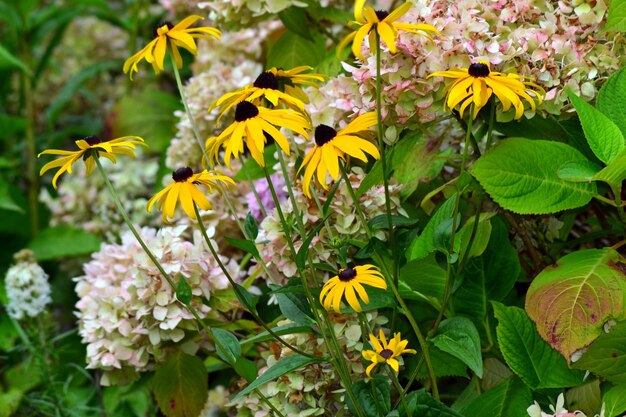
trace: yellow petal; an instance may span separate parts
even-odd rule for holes
[[[346,285],[345,292],[346,300],[352,309],[357,312],[362,312],[362,309],[358,300],[355,293],[353,286],[349,283]]]
[[[363,62],[364,58],[361,51],[363,42],[365,38],[371,29],[373,24],[365,24],[358,29],[355,34],[352,46],[352,51],[354,55]]]
[[[385,43],[391,53],[397,53],[396,43],[397,34],[395,30],[387,23],[382,22],[377,24],[377,31],[380,37]],[[371,45],[370,45],[370,48],[376,47]]]
[[[393,22],[397,20],[407,13],[413,5],[409,2],[405,2],[394,10],[386,17],[382,20],[385,22]]]
[[[178,200],[180,189],[180,183],[175,182],[172,186],[170,190],[166,195],[163,210],[163,216],[169,218],[173,218],[174,216],[175,210]]]
[[[167,45],[167,37],[161,36],[158,40],[155,47],[155,64],[161,72],[164,68],[164,61]]]

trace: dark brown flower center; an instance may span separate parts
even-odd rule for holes
[[[86,137],[83,139],[91,146],[104,142],[101,139],[94,135]]]
[[[192,169],[188,167],[183,167],[185,168],[180,168],[173,172],[172,177],[173,178],[175,182],[184,182],[193,175],[193,171]]]
[[[376,10],[375,13],[379,21],[381,21],[385,19],[389,14],[389,12],[385,10]]]
[[[167,26],[167,31],[164,32],[166,33],[171,29],[173,28],[173,24],[171,22],[167,21],[163,21],[155,25],[153,29],[153,37],[158,37],[161,35],[162,29],[160,32],[160,29],[164,27],[162,26]]]
[[[247,101],[243,101],[236,105],[235,115],[235,119],[238,123],[257,116],[259,112],[258,108],[253,104]]]
[[[315,138],[315,142],[317,146],[322,146],[332,140],[337,135],[337,131],[331,127],[323,124],[316,127],[314,136]]]
[[[384,359],[388,359],[393,356],[393,351],[389,349],[384,349],[379,353]]]
[[[275,90],[279,90],[279,84],[278,80],[275,75],[270,72],[262,72],[253,83],[254,87],[261,88],[271,89]]]
[[[469,66],[468,73],[473,77],[487,77],[490,73],[489,66],[483,63],[474,63]]]
[[[338,273],[338,277],[340,281],[346,282],[351,281],[357,274],[356,270],[352,268],[345,268],[347,269],[343,269]]]

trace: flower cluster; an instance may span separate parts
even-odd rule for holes
[[[562,89],[569,88],[588,100],[592,99],[607,76],[619,68],[626,51],[626,37],[618,32],[603,32],[606,2],[587,3],[570,1],[539,3],[528,0],[512,2],[505,0],[492,1],[478,0],[449,1],[413,0],[414,5],[401,20],[409,22],[422,21],[431,23],[442,32],[432,41],[411,33],[400,33],[396,54],[383,51],[381,73],[383,89],[383,111],[386,125],[401,124],[413,126],[435,119],[443,102],[444,92],[442,79],[424,80],[429,74],[457,67],[466,68],[473,62],[488,61],[497,71],[514,73],[532,78],[547,90],[546,99],[536,110],[542,114],[561,114],[568,97]],[[376,58],[369,53],[361,66],[347,67],[356,82],[354,93],[363,101],[362,113],[375,108]],[[513,114],[499,115],[500,119],[512,118]],[[579,39],[594,39],[580,43]]]
[[[559,394],[557,401],[556,406],[550,405],[551,414],[542,411],[540,405],[535,401],[532,405],[527,408],[527,412],[530,417],[587,417],[584,413],[580,411],[569,412],[568,410],[563,407],[565,403],[563,394]],[[604,405],[600,413],[594,417],[604,417]]]
[[[120,234],[128,229],[107,190],[104,181],[100,175],[85,176],[85,168],[79,165],[75,168],[75,175],[63,177],[59,182],[58,197],[54,198],[47,189],[43,189],[39,198],[47,207],[51,213],[50,225],[55,226],[67,225],[80,228],[92,233],[102,236],[109,242],[116,242]],[[158,169],[158,160],[140,154],[138,159],[127,160],[122,164],[114,164],[107,160],[101,160],[111,182],[117,187],[119,196],[128,212],[131,220],[134,224],[155,225],[157,217],[146,212],[145,206],[153,188]]]
[[[122,243],[118,245],[105,244],[84,267],[85,275],[75,278],[77,295],[81,299],[76,303],[79,329],[83,342],[87,344],[87,367],[102,369],[104,373],[101,383],[107,385],[127,382],[139,372],[149,370],[166,355],[168,346],[184,343],[181,348],[191,351],[197,350],[197,345],[191,337],[198,329],[192,314],[177,300],[175,292],[164,279],[130,232],[122,235]],[[192,289],[192,303],[200,318],[206,318],[211,310],[202,300],[211,299],[213,290],[228,288],[228,281],[198,234],[194,234],[194,241],[190,242],[181,238],[185,225],[173,228],[163,228],[158,231],[146,227],[138,231],[166,272],[177,282],[183,277]],[[231,276],[237,276],[238,266],[236,262],[223,258]]]
[[[45,311],[47,305],[52,301],[50,296],[51,292],[47,273],[34,261],[33,254],[30,250],[23,250],[14,255],[14,257],[17,263],[9,268],[5,277],[5,287],[8,300],[7,309],[8,314],[14,319],[19,320],[29,317],[33,318],[39,315]]]

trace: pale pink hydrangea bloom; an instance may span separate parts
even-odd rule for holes
[[[125,383],[132,379],[140,372],[153,369],[155,363],[163,359],[169,349],[181,349],[192,353],[199,347],[191,338],[181,345],[183,339],[196,333],[197,326],[191,313],[177,300],[175,292],[161,275],[130,232],[123,234],[121,244],[104,244],[99,252],[92,255],[92,260],[84,265],[85,275],[76,278],[76,291],[80,301],[76,303],[79,332],[87,346],[87,367],[100,369],[104,371],[101,381],[103,385]],[[214,290],[228,288],[227,280],[198,233],[194,233],[194,241],[190,242],[180,238],[186,226],[156,230],[149,228],[140,229],[139,233],[175,283],[184,276],[192,291],[192,303],[201,319],[207,317],[211,309],[201,299],[210,299]],[[225,258],[224,262],[232,275],[237,276],[238,264]]]

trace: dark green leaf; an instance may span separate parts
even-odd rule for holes
[[[326,52],[324,36],[314,34],[314,41],[311,41],[291,32],[285,32],[270,48],[267,61],[267,66],[287,69],[291,69],[303,65],[313,67],[324,58]]]
[[[32,75],[32,71],[20,60],[8,50],[0,43],[0,69],[11,68],[15,68],[19,69],[28,75]]]
[[[391,408],[390,391],[390,383],[389,378],[381,375],[377,375],[369,381],[359,380],[353,386],[353,392],[360,407],[366,417],[377,417],[388,414]],[[348,408],[354,416],[358,415],[354,406],[349,396],[346,396]]]
[[[177,299],[186,305],[189,305],[192,297],[192,290],[182,274],[179,279],[177,288],[176,289],[176,293]]]
[[[234,403],[255,389],[274,379],[313,363],[321,362],[323,358],[313,358],[300,355],[294,353],[282,358],[268,369],[245,388],[238,393],[232,400]]]
[[[253,241],[257,239],[258,233],[258,225],[256,220],[254,216],[249,212],[246,217],[244,221],[244,229],[246,234],[248,238],[249,239]]]
[[[225,237],[225,239],[228,243],[234,247],[242,250],[247,253],[251,254],[257,258],[260,257],[258,250],[255,243],[253,241],[242,239],[229,237]]]
[[[272,331],[279,336],[292,334],[303,333],[314,333],[310,325],[300,325],[296,323],[290,323],[285,325],[279,326],[272,328]],[[269,334],[266,330],[258,334],[247,338],[241,341],[241,346],[249,344],[254,344],[270,340],[274,340],[273,336]]]
[[[591,371],[616,384],[626,384],[626,374],[623,369],[626,369],[626,321],[623,321],[610,328],[609,333],[602,333],[589,347],[586,353],[584,353],[580,360],[572,364],[574,368],[587,370]]]
[[[234,364],[234,368],[238,375],[242,377],[249,383],[255,380],[258,371],[256,365],[253,361],[249,360],[242,356],[239,356]]]
[[[208,391],[208,374],[203,362],[200,358],[178,351],[170,356],[156,371],[152,383],[154,395],[161,411],[168,417],[197,417],[205,405]]]
[[[236,361],[241,355],[241,348],[238,339],[231,333],[226,330],[218,328],[213,328],[212,332],[215,339],[217,352],[221,359],[234,366]]]
[[[384,229],[388,229],[388,219],[386,214],[382,214],[376,216],[368,222],[372,230]],[[392,226],[400,227],[405,226],[412,226],[418,223],[419,219],[413,219],[398,215],[392,215]]]
[[[442,321],[438,329],[438,333],[435,337],[431,339],[432,343],[440,349],[454,356],[462,361],[481,379],[483,375],[483,366],[480,339],[478,332],[471,320],[460,316],[456,316]]]
[[[407,252],[407,260],[421,259],[425,257],[430,253],[435,250],[435,233],[438,227],[443,223],[452,219],[457,196],[456,194],[444,202],[437,210],[431,218],[422,232],[410,245]]]
[[[235,294],[240,303],[249,311],[256,311],[256,306],[258,299],[252,296],[248,290],[244,287],[239,284],[235,283]]]
[[[15,202],[10,193],[9,188],[9,183],[2,178],[0,178],[0,209],[11,211],[14,211],[20,213],[25,213],[24,209]]]
[[[27,247],[35,252],[35,258],[39,261],[89,254],[99,250],[101,241],[99,237],[83,230],[76,229],[66,226],[59,226],[45,229],[32,240]]]
[[[532,393],[528,387],[519,379],[514,377],[485,392],[474,400],[466,407],[461,411],[465,417],[484,417],[487,410],[490,417],[529,417],[526,410],[533,400]]]
[[[313,38],[309,30],[309,23],[306,14],[305,9],[296,6],[292,6],[278,13],[278,17],[288,30],[312,42]]]
[[[399,417],[406,417],[410,416],[415,417],[463,417],[463,416],[430,396],[424,389],[413,391],[408,394],[406,398],[407,407],[411,413],[408,413],[403,403],[401,401],[398,409],[399,413]]]
[[[275,296],[278,302],[279,307],[284,316],[295,323],[303,325],[314,325],[316,323],[312,316],[311,307],[304,294],[289,292],[287,293],[276,293]]]
[[[365,246],[360,249],[354,256],[355,259],[364,259],[371,258],[375,253],[382,254],[388,252],[389,249],[387,243],[373,236]]]

